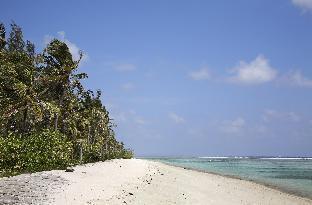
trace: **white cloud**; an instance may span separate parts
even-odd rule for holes
[[[110,114],[111,120],[112,118],[115,122],[119,123],[126,122],[128,118],[127,119],[126,113],[122,112],[111,112]]]
[[[139,117],[135,119],[135,123],[141,125],[147,124],[146,123],[146,122],[143,118]]]
[[[276,117],[281,115],[277,112],[278,111],[267,109],[269,110],[265,110],[263,115],[262,118],[264,121],[268,122],[275,118],[278,118]]]
[[[170,114],[169,112],[169,118],[174,122],[178,124],[184,123],[185,121],[185,119],[184,118],[180,116],[175,113],[171,112]]]
[[[293,112],[280,112],[275,110],[269,109],[267,110],[265,110],[263,115],[262,117],[265,122],[270,122],[278,120],[281,121],[287,121],[296,122],[300,121],[301,118],[300,117],[297,113]]]
[[[307,87],[312,88],[312,80],[307,78],[302,75],[300,71],[295,71],[288,74],[282,79],[284,82],[293,86],[303,87]]]
[[[245,126],[246,123],[244,119],[240,117],[239,117],[235,119],[230,121],[226,121],[222,123],[221,130],[226,133],[235,134],[240,133]]]
[[[256,57],[257,58],[249,63],[248,63],[244,61],[240,61],[237,67],[236,67],[231,71],[235,74],[230,79],[230,81],[245,84],[259,84],[269,82],[275,79],[277,72],[275,69],[270,66],[269,62],[264,56],[260,55]]]
[[[206,80],[210,78],[210,74],[207,68],[201,68],[201,69],[190,72],[189,75],[193,80]]]
[[[135,110],[131,109],[127,111],[121,111],[117,109],[118,110],[113,110],[110,113],[111,118],[114,119],[117,124],[122,124],[141,125],[139,126],[147,124],[148,122],[147,120],[138,114],[137,113]]]
[[[296,6],[300,8],[304,11],[306,11],[311,10],[312,12],[312,0],[292,0],[292,3]]]
[[[47,45],[52,40],[55,38],[57,38],[62,41],[68,46],[69,50],[72,55],[72,56],[75,61],[79,60],[80,56],[80,52],[81,50],[78,46],[67,39],[65,37],[65,33],[64,31],[60,31],[58,32],[57,33],[57,37],[52,36],[50,35],[46,35],[44,38],[44,44]],[[89,57],[87,53],[83,52],[83,56],[80,62],[81,65],[89,60]]]
[[[122,72],[126,72],[133,71],[137,69],[137,66],[133,64],[127,63],[123,63],[121,64],[114,64],[112,65],[115,70]]]
[[[65,38],[65,31],[58,31],[57,33],[59,38],[62,40],[66,39]]]
[[[128,91],[132,90],[136,87],[135,86],[133,83],[129,82],[129,83],[122,84],[121,87],[123,90]]]
[[[300,116],[294,112],[288,112],[286,116],[289,118],[287,119],[291,119],[289,120],[296,122],[300,121]]]
[[[256,133],[267,133],[268,132],[268,128],[265,126],[261,124],[256,125],[253,129]]]
[[[143,125],[147,124],[147,123],[146,119],[145,119],[137,113],[134,109],[130,109],[128,112],[130,118],[132,118],[132,120],[131,121],[138,125]]]

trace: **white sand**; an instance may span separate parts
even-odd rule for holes
[[[144,160],[134,159],[129,160],[115,160],[75,167],[74,173],[66,173],[63,171],[52,171],[54,174],[59,175],[70,181],[70,185],[63,187],[64,191],[55,196],[55,204],[62,205],[97,204],[95,205],[118,204],[144,204],[148,205],[173,204],[199,204],[206,205],[210,204],[223,205],[247,204],[260,205],[269,204],[277,205],[281,204],[285,205],[306,204],[312,204],[312,200],[302,198],[284,193],[252,182],[209,174],[166,165],[161,163]]]

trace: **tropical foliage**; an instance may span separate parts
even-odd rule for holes
[[[79,63],[83,56],[81,51],[79,60],[75,61],[66,44],[54,38],[41,53],[36,53],[34,44],[29,41],[24,41],[21,28],[14,23],[11,24],[11,31],[7,37],[4,25],[0,22],[0,169],[20,172],[27,171],[34,171],[65,167],[69,164],[92,162],[114,158],[132,158],[132,151],[125,149],[124,144],[116,140],[113,129],[114,125],[109,117],[109,113],[101,101],[101,91],[95,91],[87,90],[80,81],[88,77],[86,73],[78,73]]]

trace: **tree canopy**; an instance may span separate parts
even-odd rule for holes
[[[89,76],[85,73],[79,73],[77,68],[84,53],[80,52],[80,60],[74,61],[67,44],[57,39],[53,39],[42,52],[36,53],[34,44],[24,40],[22,29],[14,23],[11,24],[11,32],[7,35],[4,24],[0,23],[0,141],[0,168],[8,167],[8,162],[5,158],[5,149],[15,143],[21,151],[33,143],[34,147],[47,143],[56,146],[57,153],[61,153],[60,147],[64,147],[68,163],[91,162],[119,157],[132,158],[132,151],[125,149],[124,144],[116,140],[113,128],[115,126],[110,118],[109,113],[101,101],[101,90],[94,91],[87,89],[82,85],[81,81]],[[58,167],[53,165],[44,168],[38,163],[37,169],[31,169],[36,170]],[[20,159],[16,159],[16,163],[9,166],[14,171]],[[18,165],[19,169],[23,172],[23,166]],[[41,137],[47,140],[33,140]],[[46,151],[53,151],[53,146]],[[61,142],[65,146],[57,146]],[[50,147],[45,145],[41,147]]]

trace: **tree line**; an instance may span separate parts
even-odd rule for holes
[[[57,168],[62,168],[71,164],[92,162],[114,158],[131,158],[133,154],[131,150],[125,149],[124,144],[116,140],[114,130],[115,125],[109,117],[109,113],[101,101],[101,90],[94,91],[87,89],[82,85],[81,81],[89,76],[85,73],[78,72],[79,63],[84,55],[81,51],[79,60],[74,60],[66,43],[54,38],[41,52],[37,53],[32,42],[24,40],[22,29],[13,22],[8,36],[4,24],[0,22],[0,168],[4,173],[6,169],[12,172],[34,171]]]

